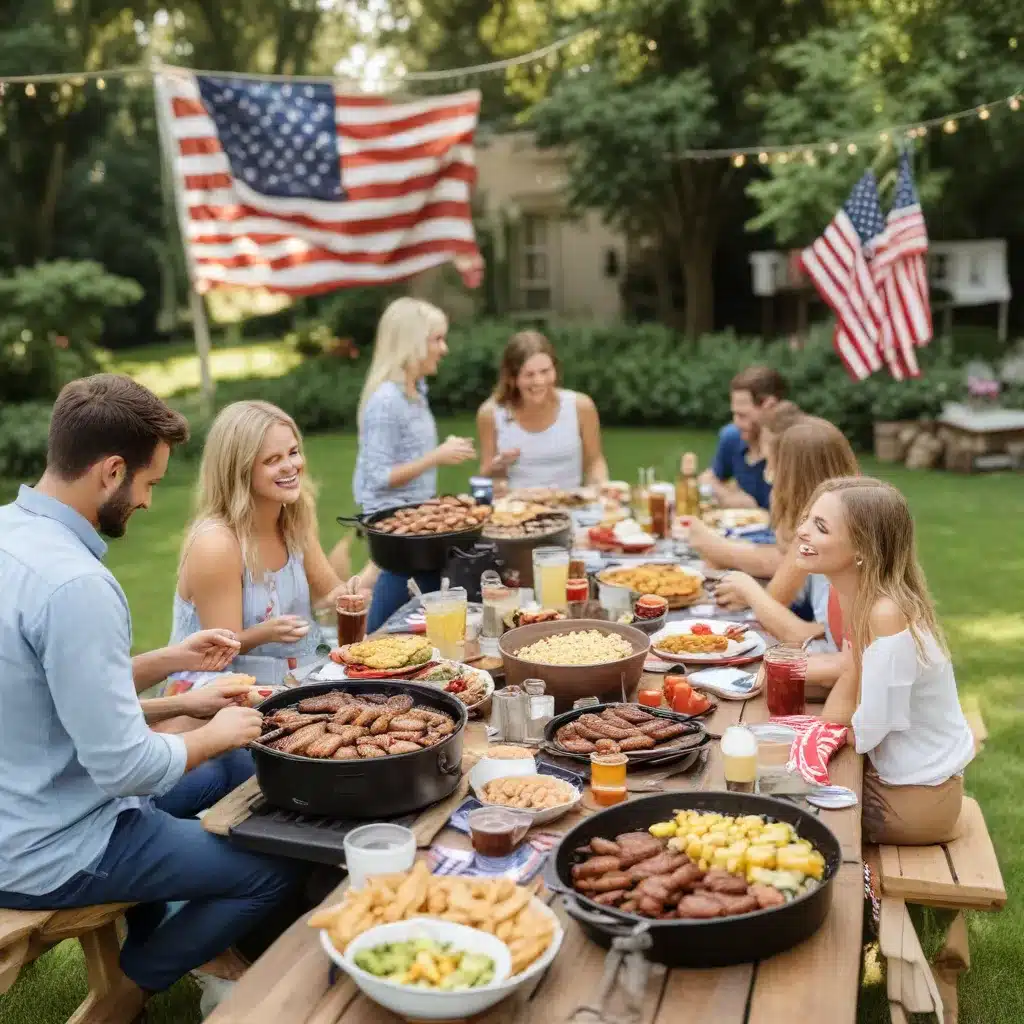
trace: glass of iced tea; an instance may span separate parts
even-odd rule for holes
[[[806,651],[800,647],[789,645],[779,645],[768,650],[763,659],[765,674],[765,697],[769,712],[774,716],[803,715],[805,710],[805,689],[808,659]]]
[[[365,595],[359,594],[347,594],[339,596],[336,603],[338,636],[338,646],[344,646],[362,641],[366,635],[368,606]]]

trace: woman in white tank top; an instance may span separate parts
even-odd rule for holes
[[[481,475],[507,479],[510,489],[537,488],[570,488],[607,482],[608,470],[601,446],[600,423],[596,407],[589,396],[559,388],[559,367],[550,341],[537,331],[528,330],[515,334],[506,346],[494,395],[478,409],[477,421],[481,451]]]

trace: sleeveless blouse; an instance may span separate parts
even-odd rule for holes
[[[262,579],[256,581],[246,568],[242,582],[242,628],[246,629],[282,615],[296,615],[312,623],[309,633],[297,643],[266,643],[236,657],[225,671],[252,675],[260,683],[267,685],[281,685],[291,670],[315,660],[318,632],[313,615],[310,593],[302,553],[290,553],[286,564],[278,571],[265,573]],[[195,604],[181,597],[176,587],[173,602],[173,619],[170,644],[175,644],[203,628]],[[209,672],[177,672],[169,678],[164,694],[174,695],[219,679],[221,674]]]
[[[535,488],[556,488],[563,489],[579,487],[583,482],[583,450],[575,392],[558,389],[559,409],[554,423],[545,430],[537,432],[528,431],[517,423],[511,409],[497,405],[494,412],[497,449],[498,453],[512,449],[519,449],[520,457],[508,470],[508,482],[510,489]]]

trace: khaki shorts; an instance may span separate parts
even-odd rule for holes
[[[955,839],[963,796],[963,775],[957,775],[936,786],[907,785],[895,786],[884,783],[869,764],[865,770],[863,792],[863,830],[866,841],[876,844],[897,845],[933,845]]]

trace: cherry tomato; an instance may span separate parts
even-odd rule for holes
[[[712,629],[708,624],[702,623],[698,623],[692,626],[690,631],[692,635],[708,635],[712,633]]]

